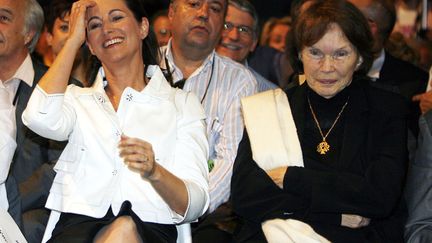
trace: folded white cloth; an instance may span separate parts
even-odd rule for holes
[[[282,243],[280,242],[289,243],[329,243],[330,241],[315,232],[312,227],[305,223],[297,220],[289,219],[285,220],[281,219],[272,219],[274,220],[269,220],[262,223],[262,228],[267,241],[270,243]]]
[[[241,99],[242,108],[245,124],[249,137],[254,160],[262,169],[266,171],[280,167],[287,166],[295,166],[304,167],[301,148],[297,133],[296,128],[286,94],[280,88],[263,92],[247,97]]]

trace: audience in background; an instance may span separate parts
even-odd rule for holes
[[[291,17],[287,16],[282,18],[271,18],[266,21],[262,29],[260,41],[260,45],[264,46],[268,46],[283,52],[285,51],[286,43],[286,37],[291,28]]]
[[[215,236],[210,232],[206,232],[206,225],[212,225],[219,215],[225,216],[224,205],[228,200],[230,193],[230,186],[233,162],[236,156],[238,144],[242,136],[244,128],[240,105],[240,98],[257,93],[257,83],[252,73],[241,64],[221,56],[214,51],[220,39],[228,4],[228,0],[206,0],[191,2],[187,0],[173,0],[170,5],[168,14],[172,29],[172,37],[167,46],[163,48],[163,62],[174,86],[180,87],[187,91],[191,91],[196,94],[204,107],[206,115],[207,135],[210,147],[210,157],[208,163],[210,171],[209,178],[210,204],[207,216],[201,219],[195,227],[193,234],[195,242],[225,242],[219,235]]]
[[[45,36],[47,44],[51,48],[54,59],[59,54],[64,45],[69,34],[70,26],[69,22],[70,20],[70,11],[72,4],[75,0],[54,0],[47,6],[45,15],[46,17],[45,24],[47,31]],[[90,86],[88,74],[90,66],[90,52],[87,46],[83,45],[80,49],[75,58],[73,69],[71,73],[71,77],[82,84],[82,86],[86,87]]]
[[[46,66],[50,66],[53,61],[54,57],[52,52],[52,48],[48,45],[46,36],[48,31],[47,30],[46,26],[45,25],[38,41],[34,51],[31,55],[34,60],[39,62],[45,65]],[[45,14],[46,13],[46,9],[44,9]]]
[[[405,192],[405,197],[407,201],[408,211],[408,219],[405,228],[405,242],[410,243],[427,243],[432,242],[432,210],[431,206],[432,198],[431,190],[432,186],[432,182],[431,178],[432,174],[432,112],[430,111],[420,117],[419,123],[420,131],[418,142],[418,148],[416,154],[415,160],[410,163],[408,173]]]
[[[421,12],[421,5],[423,0],[393,0],[396,10],[397,17],[394,30],[402,35],[406,38],[414,38],[418,29],[420,29],[419,23]]]
[[[396,19],[396,13],[394,4],[392,0],[349,0],[353,3],[361,10],[368,20],[374,41],[373,43],[374,61],[372,66],[367,75],[371,78],[371,84],[376,87],[384,89],[402,95],[409,105],[408,138],[408,145],[410,161],[412,161],[415,153],[418,131],[418,121],[420,114],[419,103],[411,101],[415,95],[425,92],[428,79],[428,74],[420,68],[411,63],[402,60],[393,56],[385,49],[385,45],[393,29]]]
[[[0,0],[0,12],[1,16],[0,33],[0,77],[1,99],[5,108],[9,111],[7,116],[2,116],[0,127],[2,133],[9,127],[8,135],[9,151],[1,155],[2,157],[14,152],[13,159],[6,163],[11,163],[10,172],[6,182],[6,188],[10,214],[21,228],[25,236],[29,242],[40,242],[42,237],[49,213],[44,207],[50,186],[54,177],[53,164],[62,150],[63,146],[52,141],[39,136],[23,125],[21,118],[24,109],[34,88],[46,69],[43,65],[31,59],[30,54],[34,49],[44,24],[44,17],[42,9],[36,0]],[[17,144],[15,153],[12,146],[14,142]]]
[[[404,61],[411,63],[415,65],[418,65],[420,60],[420,56],[419,52],[408,44],[407,41],[403,35],[399,32],[393,32],[390,36],[388,40],[385,44],[385,48],[389,53],[391,55]]]
[[[216,50],[219,55],[228,57],[237,62],[244,64],[254,75],[258,84],[258,90],[259,92],[278,87],[273,83],[267,80],[249,66],[247,62],[248,54],[254,51],[257,45],[259,32],[258,23],[258,16],[254,7],[248,0],[229,0],[227,13],[225,19],[224,28],[222,32],[222,38]]]
[[[154,14],[151,21],[151,25],[156,36],[158,44],[161,47],[167,45],[168,42],[171,36],[171,29],[168,17],[168,13],[167,10],[160,10]]]

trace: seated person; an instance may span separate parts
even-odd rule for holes
[[[158,49],[154,34],[149,29],[149,23],[142,2],[130,0],[81,0],[72,5],[70,17],[70,34],[53,64],[38,84],[23,115],[23,121],[31,129],[43,136],[57,140],[69,140],[55,167],[56,175],[46,205],[50,209],[61,213],[51,236],[50,242],[175,242],[177,237],[176,224],[195,220],[205,212],[209,204],[207,159],[208,155],[208,144],[205,133],[203,108],[194,94],[171,88],[157,65],[159,61]],[[67,84],[76,54],[85,40],[91,51],[102,63],[92,88],[82,88]]]
[[[263,77],[249,66],[247,62],[247,58],[250,52],[254,51],[258,41],[258,15],[253,5],[247,0],[229,0],[227,12],[220,42],[216,48],[217,53],[223,56],[228,57],[237,62],[244,64],[250,70],[257,80],[258,86],[258,93],[269,89],[274,89],[278,87],[273,83]]]
[[[420,117],[419,124],[420,131],[418,141],[418,146],[415,159],[410,165],[405,192],[405,197],[407,201],[408,211],[408,217],[405,229],[405,238],[407,243],[426,243],[432,241],[432,216],[431,203],[432,197],[431,193],[432,183],[431,177],[432,171],[432,157],[431,153],[432,131],[432,112],[428,111]]]
[[[403,98],[395,94],[374,88],[369,85],[365,76],[373,60],[371,49],[371,33],[367,21],[360,11],[347,1],[316,1],[299,16],[294,28],[294,39],[298,54],[306,79],[304,84],[287,91],[291,109],[298,135],[303,156],[304,167],[284,166],[265,171],[253,159],[249,137],[245,132],[233,169],[231,197],[234,211],[241,217],[242,223],[235,236],[236,242],[266,240],[260,225],[265,221],[275,219],[295,219],[307,223],[319,234],[332,242],[403,242],[404,204],[401,198],[407,158],[406,145],[406,124],[407,108]]]
[[[70,12],[72,4],[75,0],[59,0],[50,2],[46,9],[46,17],[45,24],[47,31],[45,36],[48,46],[51,48],[54,58],[57,56],[64,45],[69,33],[69,28]],[[71,74],[71,78],[75,80],[80,82],[82,86],[86,87],[90,86],[88,79],[89,68],[91,67],[90,63],[90,53],[87,47],[83,45],[75,58]]]
[[[10,167],[17,144],[15,139],[16,135],[16,128],[13,120],[9,118],[14,116],[14,111],[13,106],[9,105],[13,103],[13,97],[11,97],[5,87],[0,87],[0,122],[2,129],[0,129],[0,191],[0,209],[7,211],[9,207],[5,183],[8,175]]]
[[[170,23],[168,17],[168,11],[166,10],[161,10],[157,12],[156,12],[152,18],[151,25],[156,36],[156,37],[159,47],[162,47],[168,44],[168,42],[171,36],[171,32]]]

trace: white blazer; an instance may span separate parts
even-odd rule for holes
[[[117,214],[123,201],[128,200],[132,203],[132,209],[143,221],[170,224],[194,221],[205,212],[209,204],[208,185],[208,142],[205,134],[204,111],[195,95],[170,87],[158,66],[148,66],[147,76],[152,78],[146,87],[140,92],[128,87],[124,90],[117,112],[113,108],[104,90],[104,73],[102,67],[92,88],[80,88],[71,84],[64,94],[46,94],[38,85],[32,95],[23,116],[23,122],[31,129],[42,136],[57,140],[70,140],[55,167],[57,173],[46,204],[48,208],[60,211],[98,217],[104,216],[111,205],[114,214]],[[156,161],[166,169],[184,181],[188,191],[189,205],[184,217],[172,211],[150,184],[137,173],[130,170],[119,156],[117,147],[121,134],[142,139],[152,144]]]

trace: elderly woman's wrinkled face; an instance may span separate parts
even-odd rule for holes
[[[309,87],[322,97],[327,98],[331,98],[337,94],[351,83],[354,71],[360,66],[361,61],[356,50],[346,37],[340,28],[337,24],[333,24],[328,30],[326,34],[317,42],[313,45],[304,47],[300,53],[304,68],[304,71]]]

